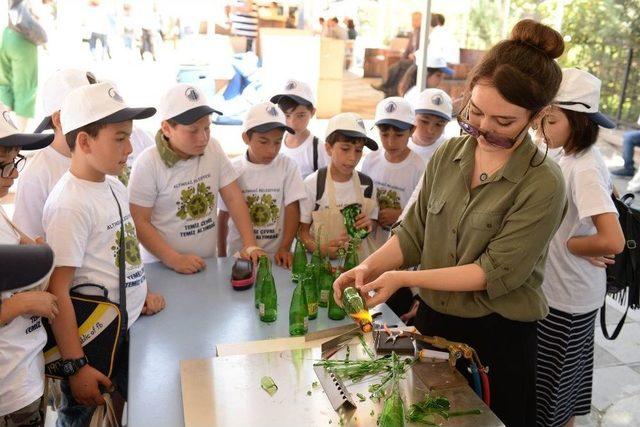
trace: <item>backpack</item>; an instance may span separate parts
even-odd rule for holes
[[[314,172],[318,170],[318,152],[319,140],[318,138],[314,136],[312,141],[313,147],[313,170]]]
[[[619,199],[613,195],[611,195],[619,215],[619,220],[626,242],[623,251],[615,256],[615,264],[607,266],[606,272],[607,278],[607,294],[623,305],[626,301],[627,306],[624,314],[612,334],[607,331],[605,317],[606,300],[600,310],[600,323],[603,334],[607,340],[613,340],[617,338],[624,324],[629,308],[634,309],[640,308],[640,246],[640,211],[631,207],[634,198],[634,194],[627,194]]]
[[[316,201],[314,211],[319,210],[319,203],[324,193],[326,181],[327,172],[327,168],[325,167],[318,170],[317,180],[316,185]],[[361,185],[365,185],[364,197],[370,199],[372,198],[373,188],[373,180],[368,176],[358,171],[358,175]]]

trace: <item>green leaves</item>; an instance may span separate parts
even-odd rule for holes
[[[423,400],[415,403],[410,406],[406,419],[410,422],[434,426],[440,425],[441,422],[452,417],[468,415],[476,415],[482,413],[478,408],[466,411],[450,412],[450,402],[445,396],[434,396],[427,394]]]

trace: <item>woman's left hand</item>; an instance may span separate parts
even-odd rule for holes
[[[398,271],[387,271],[381,275],[375,280],[366,284],[360,288],[361,295],[365,296],[367,307],[372,308],[386,301],[399,289],[404,286],[400,279]],[[374,296],[369,296],[370,290],[375,292]]]

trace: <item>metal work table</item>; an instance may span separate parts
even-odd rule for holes
[[[278,294],[278,320],[272,323],[261,322],[255,309],[253,288],[245,291],[233,291],[230,282],[230,275],[233,259],[229,258],[207,259],[207,269],[195,275],[181,275],[170,270],[159,263],[144,266],[150,290],[164,295],[167,304],[165,310],[151,317],[141,316],[130,329],[128,416],[128,427],[150,426],[155,427],[171,426],[175,427],[184,425],[179,366],[180,360],[210,358],[216,356],[216,345],[220,344],[288,337],[288,310],[294,286],[290,280],[290,271],[274,266],[273,271]],[[326,308],[320,308],[318,318],[309,322],[309,332],[352,323],[348,317],[341,321],[328,320]],[[382,312],[383,321],[400,324],[401,320],[384,304],[377,308]]]

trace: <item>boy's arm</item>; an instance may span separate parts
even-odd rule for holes
[[[227,257],[227,249],[228,227],[229,213],[221,209],[218,213],[218,234],[217,238],[218,256],[221,257]]]
[[[190,254],[181,254],[175,250],[163,239],[158,231],[151,223],[151,216],[153,208],[144,207],[130,203],[130,211],[135,224],[138,238],[141,244],[150,252],[171,269],[183,274],[193,274],[205,268],[205,262],[200,257]]]
[[[219,192],[224,201],[230,215],[238,230],[243,242],[243,252],[250,248],[250,250],[247,254],[255,264],[260,256],[266,253],[258,247],[255,238],[247,204],[242,195],[242,192],[236,180],[232,182],[224,187],[220,188]]]
[[[58,298],[59,314],[51,325],[62,359],[78,359],[83,357],[84,353],[78,335],[78,328],[74,309],[69,294],[69,288],[75,273],[75,267],[60,266],[54,269],[50,279],[48,291]],[[104,405],[104,400],[98,385],[104,386],[108,390],[112,389],[113,385],[107,377],[90,365],[85,365],[73,375],[68,378],[74,398],[81,404],[89,406]]]
[[[298,228],[300,217],[299,201],[295,201],[286,206],[284,212],[284,216],[283,239],[275,257],[276,264],[289,268],[292,263],[292,258],[291,247]]]

